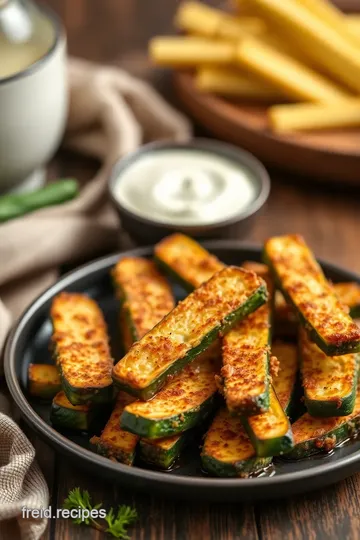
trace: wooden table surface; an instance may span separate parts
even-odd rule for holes
[[[218,540],[249,539],[339,539],[360,538],[360,474],[327,489],[296,497],[283,499],[255,504],[212,504],[190,503],[159,499],[147,494],[135,494],[82,472],[77,466],[72,466],[62,455],[57,455],[44,443],[27,430],[38,451],[38,459],[49,483],[52,507],[61,505],[70,488],[77,486],[89,490],[97,501],[103,501],[106,507],[120,502],[132,501],[138,510],[140,518],[133,530],[132,538],[144,540],[196,540],[200,538]],[[61,16],[67,29],[70,53],[95,61],[111,63],[125,68],[136,74],[152,79],[165,88],[163,74],[153,71],[146,60],[147,41],[153,34],[170,33],[172,16],[179,2],[175,0],[41,0]],[[270,235],[288,232],[299,232],[305,236],[318,256],[360,272],[360,262],[357,232],[360,228],[360,206],[357,193],[341,190],[330,191],[325,188],[314,188],[310,179],[295,179],[270,170],[273,182],[272,191],[266,208],[247,239],[260,242]],[[71,539],[98,539],[103,536],[95,530],[72,525],[70,520],[51,520],[44,538],[60,540]],[[96,167],[93,163],[60,153],[53,162],[52,173],[56,175],[73,174],[82,178],[90,177]],[[359,0],[343,0],[343,4],[356,6]]]

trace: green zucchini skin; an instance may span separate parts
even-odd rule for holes
[[[301,236],[297,235],[290,235],[282,237],[269,239],[265,244],[263,255],[263,260],[269,267],[274,277],[275,283],[282,292],[286,300],[294,309],[300,322],[307,332],[311,340],[328,356],[339,356],[360,351],[360,331],[345,312],[336,294],[328,284],[318,264]],[[300,252],[304,262],[305,274],[322,286],[327,304],[322,296],[322,303],[319,310],[316,301],[319,295],[314,294],[310,291],[303,292],[302,298],[299,292],[294,291],[298,301],[293,300],[288,290],[284,287],[280,276],[272,258],[278,257],[278,252],[289,253],[293,250]],[[288,262],[283,264],[287,273],[291,276],[289,280],[293,289],[299,284],[300,278],[306,281],[306,275],[300,275],[299,269],[289,268],[301,259],[297,254],[292,259],[290,254]],[[302,311],[301,305],[306,307],[308,314],[308,319]],[[309,315],[312,309],[311,304],[315,304],[313,315]],[[273,253],[277,241],[278,245],[277,252]],[[342,330],[338,332],[340,323]],[[327,305],[327,309],[323,310],[324,305]]]
[[[269,369],[270,355],[269,350],[271,338],[271,310],[269,301],[232,329],[222,340],[222,350],[223,366],[221,370],[224,388],[224,395],[228,409],[233,414],[238,414],[246,416],[257,415],[267,411],[269,407]]]
[[[188,366],[149,402],[134,401],[125,407],[120,422],[121,428],[148,439],[159,439],[173,436],[189,429],[206,419],[213,409],[216,403],[217,389],[215,378],[219,366],[218,351],[216,348],[210,351]]]
[[[155,254],[154,259],[154,261],[157,265],[161,271],[162,271],[168,275],[170,279],[172,279],[180,285],[187,293],[191,293],[194,289],[194,286],[190,283],[185,280],[181,275],[177,274],[175,270],[174,270],[168,265],[158,257]]]
[[[258,416],[242,417],[242,421],[245,429],[256,451],[257,457],[268,457],[282,455],[290,451],[293,447],[293,438],[291,426],[286,414],[283,410],[276,395],[275,390],[271,386],[270,395],[270,406],[268,411]],[[274,425],[279,424],[280,430],[278,436],[274,436],[269,429],[269,425],[271,430]]]
[[[311,416],[324,418],[328,417],[341,416],[345,416],[349,415],[353,411],[355,399],[355,392],[347,396],[341,400],[340,406],[337,405],[337,402],[330,402],[332,401],[323,402],[306,398],[306,392],[305,395],[305,403],[306,409]]]
[[[263,458],[259,457],[255,457],[242,461],[241,460],[233,463],[224,463],[208,455],[202,455],[201,457],[203,468],[209,473],[214,476],[228,478],[239,477],[243,477],[245,478],[251,475],[257,474],[270,465],[272,461],[272,457]]]
[[[120,317],[124,317],[123,318],[122,324],[126,325],[126,328],[120,328],[122,335],[122,339],[125,352],[129,351],[130,339],[132,343],[136,342],[139,338],[138,334],[129,310],[123,302],[121,308],[121,312]],[[129,342],[127,342],[126,332],[129,331]]]
[[[171,468],[179,457],[188,439],[188,433],[184,433],[171,438],[171,444],[164,446],[162,444],[163,440],[155,440],[141,439],[139,446],[139,454],[141,459],[145,462],[163,470],[166,470]]]
[[[292,451],[285,455],[284,458],[297,459],[302,459],[318,453],[331,451],[337,445],[351,437],[356,437],[360,429],[360,407],[359,390],[358,392],[355,407],[353,413],[345,417],[315,418],[306,413],[302,416],[293,424],[294,444]]]
[[[309,339],[305,332],[302,329],[299,336],[299,348],[300,364],[306,409],[311,416],[318,417],[323,417],[346,416],[352,413],[355,405],[358,376],[358,372],[359,354],[351,354],[333,357],[328,357],[313,343]]]
[[[326,453],[332,450],[336,445],[355,435],[360,428],[360,417],[352,421],[352,425],[350,426],[345,422],[341,425],[328,431],[326,435],[312,439],[300,444],[296,444],[292,451],[283,456],[286,459],[303,459],[322,452]],[[301,420],[301,416],[299,420]]]
[[[121,309],[121,330],[123,337],[123,343],[125,351],[129,350],[132,344],[140,339],[175,307],[175,300],[170,286],[153,261],[139,257],[125,257],[120,259],[112,270],[112,278]]]
[[[85,404],[92,402],[99,404],[110,402],[113,395],[113,387],[111,373],[113,366],[106,323],[102,311],[96,302],[85,294],[62,292],[53,298],[50,312],[53,327],[52,346],[55,360],[60,372],[62,387],[71,403],[75,405]]]
[[[253,271],[265,280],[269,294],[268,302],[235,326],[223,339],[223,367],[221,371],[223,390],[228,409],[234,414],[255,415],[267,410],[269,406],[269,346],[271,339],[271,329],[273,305],[273,289],[267,266],[249,261],[242,264],[242,268]],[[155,253],[163,269],[167,272],[188,290],[200,285],[226,266],[208,252],[199,244],[193,240],[181,234],[175,234],[163,240],[156,246]]]
[[[276,291],[275,312],[275,331],[276,335],[286,338],[296,338],[298,330],[298,320],[293,309],[288,305],[280,291]],[[334,289],[336,294],[342,303],[348,306],[350,316],[354,319],[360,316],[360,287],[357,283],[349,282],[343,283],[334,283]]]
[[[106,446],[101,443],[96,443],[95,440],[92,444],[97,454],[107,458],[129,466],[132,466],[136,456],[136,451],[128,452],[119,450],[115,453],[109,451]]]
[[[213,342],[217,340],[218,336],[226,333],[239,321],[246,317],[267,301],[267,289],[266,285],[263,281],[259,280],[259,285],[240,306],[223,317],[222,321],[212,328],[208,333],[204,335],[198,345],[189,350],[180,358],[176,359],[171,363],[146,386],[139,387],[128,383],[118,373],[127,369],[125,362],[126,357],[116,364],[113,370],[113,378],[114,382],[120,389],[145,401],[151,399],[165,384],[169,377],[173,376],[180,372],[183,368],[211,346]],[[193,294],[201,295],[205,289],[207,292],[211,290],[212,283],[211,282],[217,278],[216,276],[202,286],[207,289],[199,288]],[[222,271],[228,275],[234,273],[242,271],[235,267],[228,267]],[[141,339],[128,354],[136,354],[135,347],[140,347],[144,344]],[[156,326],[159,326],[164,323],[168,325],[166,317]],[[190,302],[191,294],[182,302]],[[179,305],[168,315],[171,316],[180,305]],[[149,338],[151,331],[143,339]],[[219,280],[224,276],[219,274]]]
[[[249,356],[249,361],[253,360],[256,361],[258,369],[261,367],[265,376],[265,380],[264,391],[255,395],[242,400],[235,405],[230,399],[230,393],[226,384],[226,377],[223,378],[224,382],[224,394],[229,411],[230,409],[231,414],[249,416],[254,416],[266,412],[269,408],[270,399],[269,394],[269,364],[270,356],[269,352],[263,352],[261,355],[261,359],[256,359],[256,354],[252,357]],[[223,367],[221,373],[225,373]]]
[[[237,321],[241,320],[261,306],[266,301],[267,295],[266,285],[261,285],[253,297],[248,300],[245,304],[223,319],[223,323],[215,328],[206,335],[198,346],[195,347],[182,358],[176,361],[160,375],[147,387],[143,389],[138,389],[133,387],[118,380],[115,375],[113,380],[120,390],[124,391],[138,398],[146,401],[151,399],[166,383],[169,378],[176,375],[187,365],[194,360],[201,354],[205,352],[216,340],[220,334],[224,334],[228,331],[235,325]]]
[[[307,407],[306,409],[303,388],[302,386],[300,372],[298,372],[295,383],[292,395],[288,407],[284,410],[287,415],[290,419],[291,423],[295,422],[298,418],[307,412]]]
[[[231,414],[237,414],[247,416],[259,415],[269,409],[270,397],[269,391],[270,381],[270,348],[272,336],[272,328],[274,305],[274,287],[268,269],[265,265],[251,261],[244,261],[241,267],[254,272],[266,281],[268,293],[268,299],[266,303],[234,327],[231,332],[224,336],[222,342],[222,350],[223,366],[221,373],[223,380],[223,391],[227,406]]]
[[[78,410],[71,406],[70,402],[66,403],[67,399],[65,396],[64,392],[59,392],[54,398],[51,406],[50,419],[52,424],[57,427],[62,428],[80,431],[88,431],[94,418],[93,412],[89,406],[82,406],[82,410]]]
[[[360,305],[358,305],[350,307],[350,311],[349,312],[350,316],[354,319],[360,318]]]
[[[311,340],[324,352],[329,356],[340,356],[342,355],[360,351],[360,346],[358,341],[352,342],[348,342],[339,346],[334,344],[330,344],[324,340],[314,327],[310,325],[306,319],[294,303],[291,298],[281,286],[281,282],[275,270],[271,264],[271,262],[267,257],[266,252],[264,252],[263,257],[264,261],[269,267],[273,273],[276,285],[280,288],[287,302],[290,304],[297,314],[297,318],[301,324],[306,330]]]
[[[59,367],[60,375],[61,379],[62,387],[67,397],[72,405],[79,405],[93,403],[93,404],[102,405],[111,403],[114,393],[113,387],[109,386],[102,388],[92,388],[90,387],[84,388],[73,386],[69,383],[68,379],[64,376],[60,364]]]
[[[91,445],[94,447],[96,452],[101,455],[108,458],[128,465],[132,465],[134,460],[139,439],[138,437],[121,429],[120,426],[120,419],[125,406],[133,401],[131,397],[126,394],[120,392],[117,396],[114,408],[100,436],[93,436],[90,440]]]
[[[238,417],[230,415],[229,411],[224,407],[219,410],[212,423],[205,437],[204,443],[201,454],[202,465],[205,470],[213,476],[222,477],[246,477],[259,472],[268,466],[273,461],[271,457],[262,458],[257,456],[253,447]]]
[[[216,400],[215,393],[199,406],[192,409],[184,413],[176,414],[168,418],[154,420],[132,414],[125,409],[121,417],[121,428],[125,430],[145,438],[153,439],[158,439],[168,437],[185,431],[204,421],[211,413],[215,406]]]

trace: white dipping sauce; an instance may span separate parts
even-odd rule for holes
[[[258,190],[253,173],[246,167],[233,160],[211,152],[182,149],[155,151],[143,155],[122,172],[114,188],[114,195],[122,206],[140,217],[151,219],[163,224],[195,226],[217,223],[230,219],[242,213],[257,198]]]

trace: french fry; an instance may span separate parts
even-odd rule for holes
[[[257,35],[264,32],[266,27],[264,22],[260,19],[251,18],[243,19],[228,14],[223,11],[210,7],[202,3],[198,2],[187,1],[182,3],[179,8],[175,17],[175,26],[179,29],[190,34],[200,35],[212,39],[218,38],[236,41],[249,35]]]
[[[304,46],[308,55],[316,61],[319,66],[355,92],[360,94],[360,58],[359,49],[325,22],[295,0],[278,1],[268,0],[251,0],[252,4],[269,18],[282,27],[290,37]]]
[[[277,132],[283,132],[305,130],[314,130],[329,129],[360,126],[360,99],[354,99],[340,104],[309,104],[305,103],[282,105],[272,106],[268,112],[269,123],[273,130]]]
[[[261,36],[261,40],[267,45],[272,47],[281,53],[287,52],[285,53],[298,61],[317,72],[317,67],[313,60],[307,56],[305,51],[296,43],[289,43],[287,37],[277,32],[269,32]]]
[[[236,70],[232,68],[223,68],[215,66],[201,67],[197,72],[195,80],[196,86],[200,91],[214,93],[225,97],[240,98],[253,101],[274,102],[278,102],[286,100],[283,94],[278,90],[271,87],[262,81],[257,80],[249,75]]]
[[[237,46],[236,55],[238,65],[246,68],[253,73],[262,78],[287,95],[288,97],[303,101],[318,102],[330,102],[343,100],[349,97],[343,90],[334,83],[309,68],[304,64],[272,47],[267,45],[259,39],[253,38],[249,38],[242,42]]]
[[[186,36],[184,37],[158,37],[151,39],[149,46],[149,51],[150,57],[155,64],[168,67],[195,67],[199,65],[214,64],[222,65],[234,63],[235,55],[235,48],[233,43],[225,41],[215,41],[200,37]]]
[[[262,36],[267,30],[267,25],[264,19],[262,19],[259,17],[248,15],[244,16],[240,16],[236,18],[247,33],[253,36]]]
[[[312,13],[339,33],[343,37],[353,43],[355,46],[360,47],[360,33],[356,33],[347,22],[347,17],[332,3],[326,0],[295,0],[301,5],[306,8]]]
[[[350,15],[346,17],[346,24],[349,29],[356,37],[359,41],[360,43],[360,15]]]
[[[175,16],[175,26],[181,30],[193,34],[199,34],[211,39],[222,38],[227,38],[231,40],[237,40],[247,35],[238,20],[222,11],[208,6],[199,2],[190,2],[182,2]]]
[[[155,64],[170,67],[196,67],[200,65],[237,65],[248,70],[280,91],[291,99],[316,102],[328,102],[346,99],[348,95],[334,83],[310,69],[304,64],[264,43],[258,38],[248,38],[238,43],[188,36],[184,37],[157,37],[150,41],[150,56]]]

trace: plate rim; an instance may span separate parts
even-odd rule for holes
[[[49,300],[52,296],[83,277],[104,269],[115,264],[120,257],[129,256],[147,256],[153,252],[153,246],[147,246],[118,252],[98,258],[68,272],[36,298],[22,314],[15,324],[8,337],[4,352],[4,371],[7,385],[11,395],[26,422],[44,439],[57,450],[73,458],[82,460],[84,466],[101,467],[114,474],[114,481],[119,474],[130,479],[147,481],[174,488],[187,488],[196,487],[204,489],[212,487],[223,492],[229,490],[238,492],[243,491],[266,490],[278,487],[285,487],[294,482],[305,482],[311,478],[318,477],[328,473],[338,472],[360,462],[360,452],[355,452],[332,462],[323,463],[307,469],[276,475],[244,479],[232,478],[200,477],[180,475],[173,475],[166,472],[149,470],[138,467],[130,467],[121,463],[116,463],[85,448],[72,441],[47,424],[33,408],[24,393],[16,374],[15,361],[15,352],[18,341],[24,327],[36,313],[43,303]],[[213,240],[202,243],[208,249],[231,249],[252,251],[258,255],[261,250],[261,245],[235,240]],[[319,263],[325,266],[331,271],[345,274],[349,280],[360,282],[360,275],[318,258]],[[263,498],[268,497],[264,494]]]

